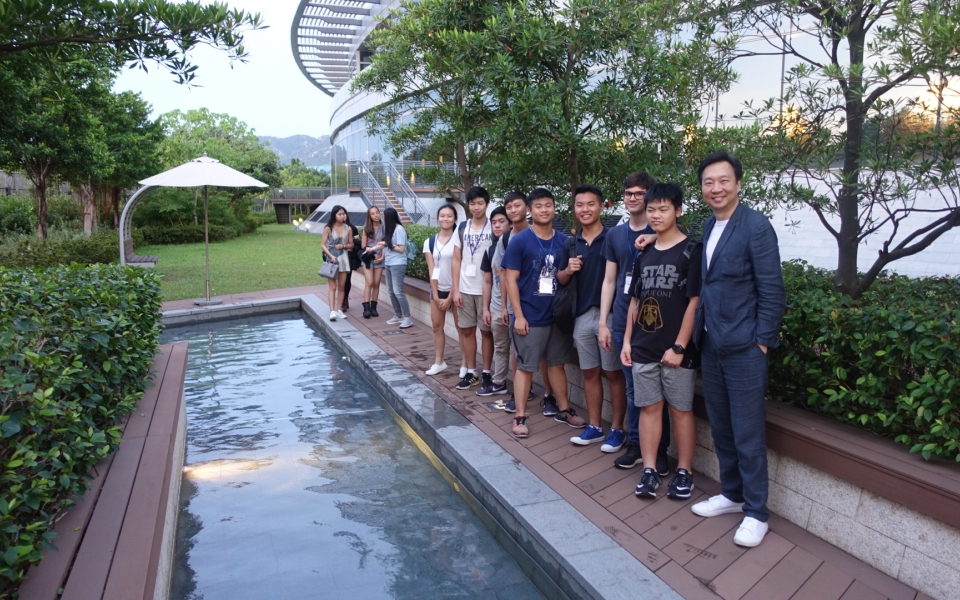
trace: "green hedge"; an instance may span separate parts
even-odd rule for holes
[[[25,196],[7,196],[0,199],[0,237],[8,235],[28,235],[36,231],[36,219],[34,213],[35,200],[31,197]]]
[[[429,275],[424,257],[421,251],[425,240],[440,231],[438,227],[419,225],[404,225],[409,241],[415,244],[418,250],[416,259],[412,264],[407,266],[406,276],[415,278],[429,282]]]
[[[187,225],[183,226],[149,226],[135,229],[134,241],[138,242],[142,235],[143,243],[149,245],[166,245],[196,243],[204,243],[204,229],[202,225]],[[209,240],[213,242],[226,241],[237,236],[236,230],[229,227],[210,224],[209,229]]]
[[[40,561],[42,547],[51,544],[56,535],[49,530],[54,517],[71,504],[72,497],[86,490],[91,470],[102,458],[117,448],[121,433],[121,420],[141,397],[158,343],[161,299],[158,274],[151,270],[113,265],[73,266],[44,270],[0,270],[0,394],[3,409],[0,418],[0,547],[0,598],[10,598],[29,566]]]
[[[789,306],[782,327],[782,345],[770,363],[770,397],[797,405],[905,443],[926,458],[940,456],[960,461],[960,285],[960,278],[936,278],[914,279],[898,276],[880,277],[858,301],[833,291],[830,273],[797,261],[783,264]]]
[[[46,240],[41,242],[32,234],[10,239],[0,245],[0,267],[15,268],[50,267],[75,263],[85,265],[117,262],[119,258],[119,244],[117,232],[113,230],[103,230],[92,236],[88,237],[80,233],[63,233],[53,234]]]

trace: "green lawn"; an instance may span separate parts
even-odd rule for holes
[[[288,225],[273,224],[260,227],[255,233],[224,242],[210,244],[211,295],[221,295],[321,284],[317,271],[321,265],[320,236],[296,231]],[[163,274],[161,287],[164,301],[204,297],[205,291],[204,244],[148,246],[137,248],[137,255],[158,256],[157,270]]]

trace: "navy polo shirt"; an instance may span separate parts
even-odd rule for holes
[[[576,273],[577,297],[576,317],[581,316],[594,307],[600,308],[602,288],[605,273],[606,261],[604,250],[608,229],[605,226],[589,245],[582,235],[582,230],[576,234],[576,255],[582,256],[582,263],[581,270]]]

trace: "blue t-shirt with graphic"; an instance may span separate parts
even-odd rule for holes
[[[568,237],[561,233],[554,231],[552,240],[541,240],[530,227],[511,237],[503,259],[502,268],[519,271],[518,286],[523,315],[531,327],[550,326],[553,322],[553,304],[559,284],[556,275],[557,271],[565,269],[567,261],[565,247]],[[552,293],[542,295],[540,287],[541,276],[553,277]]]

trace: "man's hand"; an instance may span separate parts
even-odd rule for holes
[[[451,300],[449,297],[445,299],[437,299],[437,305],[440,310],[444,312],[448,311],[450,308]]]
[[[765,355],[768,353],[768,347],[762,344],[758,344],[758,346]]]
[[[621,363],[626,367],[632,367],[631,348],[628,342],[625,341],[625,343],[621,351],[620,356]]]
[[[485,307],[483,310],[483,322],[486,327],[490,327],[492,322],[491,314],[489,309]]]
[[[609,352],[612,345],[612,336],[611,332],[605,323],[600,323],[598,333],[598,340],[599,344],[604,351]]]
[[[567,271],[572,274],[577,272],[581,270],[582,266],[582,255],[579,255],[574,258],[570,258],[568,262]]]
[[[648,245],[655,242],[657,239],[657,234],[644,234],[638,236],[635,242],[635,246],[638,250],[642,250]]]
[[[661,363],[669,367],[674,368],[679,368],[682,362],[683,355],[675,353],[672,349],[668,349],[664,354],[661,360]]]
[[[505,305],[504,305],[501,312],[501,322],[502,322],[504,326],[509,326],[509,314],[507,309]]]
[[[451,296],[453,303],[457,308],[462,308],[463,306],[462,296],[459,291],[455,291]]]
[[[529,326],[527,321],[523,316],[515,316],[514,329],[515,333],[522,336],[529,334]]]

